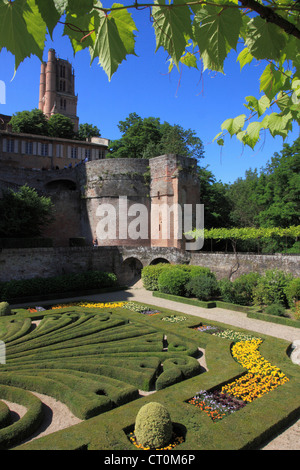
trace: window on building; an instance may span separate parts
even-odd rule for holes
[[[13,153],[15,149],[15,141],[12,139],[7,139],[6,144],[6,152]]]
[[[33,143],[31,142],[25,142],[25,154],[32,155],[33,153]]]
[[[41,155],[44,156],[48,156],[48,144],[46,143],[42,143],[41,146]]]
[[[86,157],[89,161],[91,158],[91,150],[89,149],[85,149],[84,153],[85,159]]]
[[[61,78],[65,78],[65,67],[66,66],[62,65],[60,67],[60,76]]]
[[[60,100],[60,109],[66,110],[66,100],[62,98]]]
[[[60,85],[59,83],[60,91],[63,91],[64,93],[66,85],[64,80],[60,80]]]
[[[78,151],[77,147],[72,147],[71,150],[71,158],[77,158],[77,153],[78,155],[77,149]]]

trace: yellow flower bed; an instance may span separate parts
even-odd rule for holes
[[[177,436],[173,435],[173,439],[172,442],[165,447],[160,448],[156,448],[155,450],[171,450],[175,448],[177,446],[184,442],[184,438],[180,436]],[[150,449],[150,447],[144,447],[137,442],[135,437],[134,433],[130,433],[129,435],[129,439],[133,445],[139,449],[146,450],[154,450],[154,449]]]
[[[57,305],[52,307],[51,309],[58,309],[73,306],[75,306],[87,308],[114,308],[123,307],[126,302],[111,302],[103,303],[83,302],[72,302],[74,303],[63,304]]]
[[[251,402],[256,398],[260,397],[266,393],[285,383],[289,380],[280,370],[278,367],[274,366],[262,357],[258,350],[259,346],[263,341],[260,339],[254,339],[247,341],[243,341],[235,343],[232,348],[232,354],[242,366],[248,369],[248,373],[233,382],[222,387],[222,392],[226,393],[239,398],[247,402]]]

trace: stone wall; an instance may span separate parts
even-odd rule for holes
[[[296,277],[300,277],[300,255],[290,254],[268,254],[262,255],[251,253],[238,253],[236,258],[234,254],[229,253],[191,252],[190,264],[202,266],[210,268],[215,273],[218,278],[230,277],[231,273],[232,273],[231,279],[233,280],[243,274],[251,272],[257,272],[262,273],[267,270],[276,268],[286,272],[291,273]]]
[[[91,247],[58,247],[54,248],[16,249],[3,249],[0,253],[0,281],[6,281],[14,279],[28,279],[36,277],[41,277],[46,278],[69,273],[78,273],[93,270],[99,270],[113,272],[119,268],[121,263],[120,259],[120,255],[117,248],[109,247],[100,249]]]
[[[69,273],[75,273],[93,270],[101,270],[115,273],[121,282],[130,282],[133,277],[139,274],[139,270],[144,266],[163,260],[172,264],[191,264],[209,267],[220,278],[229,276],[235,263],[235,258],[233,254],[200,252],[196,253],[179,250],[175,248],[159,247],[132,247],[104,246],[102,247],[62,247],[27,249],[4,249],[0,251],[0,281],[6,281],[14,279],[29,279],[35,277],[49,277]],[[239,266],[237,271],[232,276],[232,280],[242,274],[255,271],[262,273],[266,270],[278,268],[300,278],[300,255],[290,255],[278,254],[272,255],[238,254]]]
[[[151,249],[141,246],[136,248],[132,247],[104,246],[102,247],[61,247],[26,249],[6,249],[0,250],[0,282],[21,279],[28,279],[36,277],[46,278],[69,273],[77,273],[94,270],[106,271],[115,273],[121,283],[130,283],[134,277],[138,276],[142,267],[159,260],[163,260],[172,264],[181,263],[188,263],[189,259],[188,253],[172,248],[155,247]]]

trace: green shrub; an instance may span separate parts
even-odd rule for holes
[[[219,289],[217,280],[213,277],[202,274],[191,278],[189,282],[187,283],[186,287],[186,291],[189,296],[194,296],[198,298],[196,299],[203,300],[208,300],[213,298],[219,295]]]
[[[135,425],[135,435],[137,442],[145,448],[148,447],[151,449],[159,448],[167,445],[171,441],[173,429],[172,422],[168,410],[161,403],[151,402],[142,407],[137,414]]]
[[[209,277],[215,278],[215,275],[209,268],[200,266],[192,265],[187,265],[181,264],[183,265],[176,265],[186,272],[189,273],[190,278],[192,278],[201,275],[205,275]]]
[[[185,287],[189,279],[189,274],[180,268],[175,268],[168,270],[162,271],[158,279],[158,289],[160,292],[167,293],[175,295],[185,295]]]
[[[242,275],[233,281],[234,303],[241,305],[245,305],[248,306],[253,304],[253,291],[257,284],[261,276],[259,273],[252,272],[254,273],[250,273]]]
[[[221,296],[224,302],[235,303],[235,299],[233,283],[229,279],[225,278],[221,279],[220,279],[218,283]]]
[[[275,303],[266,307],[264,311],[267,314],[278,316],[286,316],[286,314],[285,309],[283,305],[279,303]]]
[[[158,289],[158,279],[160,274],[165,270],[171,268],[172,265],[165,263],[158,263],[160,264],[146,266],[142,269],[142,273],[141,276],[143,281],[143,285],[145,289],[153,291],[157,291]]]
[[[167,270],[171,270],[179,268],[188,274],[189,278],[202,274],[206,274],[208,276],[214,277],[214,275],[209,268],[200,266],[181,264],[177,265],[173,265],[166,263],[160,263],[156,265],[151,265],[144,267],[142,271],[142,275],[143,285],[145,289],[153,291],[159,291],[158,283],[158,279],[161,273]]]
[[[289,307],[294,309],[296,304],[300,299],[300,278],[294,278],[286,285],[285,292],[287,300]]]
[[[174,366],[166,370],[160,375],[156,381],[155,387],[157,391],[161,390],[174,384],[182,381],[183,379],[183,375],[181,369],[178,367]]]
[[[221,279],[219,282],[219,287],[222,298],[225,302],[228,302],[236,304],[245,306],[249,306],[253,304],[254,296],[254,289],[257,285],[261,275],[258,273],[253,272],[253,273],[244,274],[237,278],[232,282],[228,279]]]
[[[7,300],[29,296],[35,296],[60,293],[70,291],[80,291],[92,289],[99,289],[109,287],[114,287],[118,285],[116,274],[97,271],[91,271],[75,274],[69,274],[48,278],[36,278],[20,280],[14,280],[6,282],[2,282],[0,285],[0,295],[2,298]]]
[[[253,296],[255,305],[260,307],[273,304],[278,304],[279,303],[285,306],[288,306],[287,298],[285,293],[287,286],[293,278],[293,276],[282,271],[277,269],[272,270],[267,270],[264,275],[260,277],[256,286],[253,290]]]
[[[0,316],[10,315],[11,313],[11,309],[8,303],[9,302],[0,302]]]

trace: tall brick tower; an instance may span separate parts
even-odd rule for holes
[[[39,109],[48,117],[54,114],[59,113],[68,117],[73,121],[75,133],[78,129],[77,104],[77,97],[75,94],[75,78],[74,71],[71,64],[66,60],[57,58],[54,49],[50,49],[48,52],[48,61],[41,64],[39,96]]]
[[[180,249],[186,249],[186,242],[184,234],[184,228],[188,231],[196,227],[196,205],[200,203],[200,188],[196,170],[197,168],[197,163],[195,159],[169,154],[171,155],[163,155],[149,160],[151,179],[150,195],[151,201],[151,246],[172,247]],[[191,215],[191,227],[188,229],[184,227],[184,221],[185,204],[190,205],[193,212]]]

